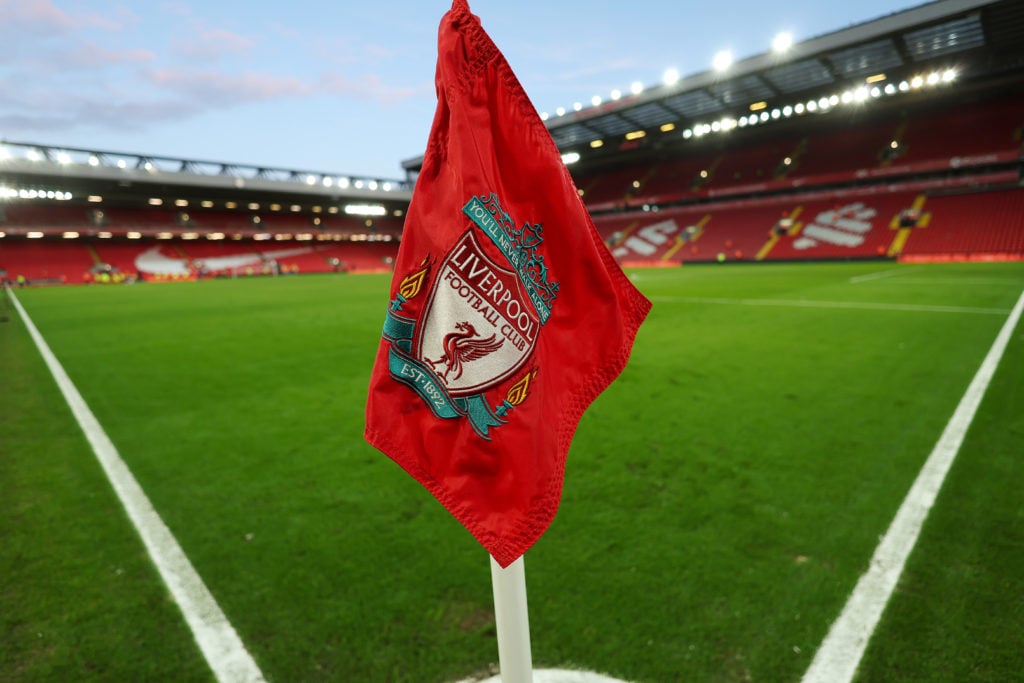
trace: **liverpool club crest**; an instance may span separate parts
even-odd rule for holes
[[[392,378],[412,388],[439,419],[467,418],[478,435],[489,440],[489,429],[505,423],[507,413],[526,399],[537,370],[526,368],[558,292],[558,283],[552,281],[540,250],[543,241],[541,224],[526,224],[520,229],[493,195],[471,198],[462,211],[470,219],[467,229],[437,265],[430,255],[402,281],[389,309],[383,336],[391,343],[389,365]],[[502,400],[487,395],[511,380],[515,380]],[[502,256],[493,259],[482,245],[492,244]]]

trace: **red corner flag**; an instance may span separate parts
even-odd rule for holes
[[[475,537],[504,568],[522,555],[549,527],[560,501],[566,455],[582,413],[625,367],[638,328],[651,306],[621,271],[599,237],[550,136],[508,64],[463,0],[456,0],[441,22],[436,80],[438,104],[425,156],[404,226],[383,333],[369,387],[365,438],[428,489]]]

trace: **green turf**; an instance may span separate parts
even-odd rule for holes
[[[581,667],[636,681],[798,681],[1024,286],[1024,266],[1017,264],[903,266],[874,263],[696,267],[634,272],[638,286],[656,302],[625,373],[584,416],[569,458],[562,506],[550,530],[526,557],[535,666]],[[487,554],[417,483],[361,440],[365,391],[387,301],[387,277],[308,276],[295,278],[19,291],[20,298],[270,681],[448,681],[486,670],[496,657]],[[865,664],[866,680],[942,680],[920,639],[954,659],[947,670],[967,672],[977,637],[985,637],[987,672],[1020,670],[1020,639],[1008,627],[1021,605],[998,597],[1020,587],[1019,453],[1024,452],[1021,344],[1014,343],[981,412],[965,458],[953,468],[961,504],[942,515],[946,489]],[[75,579],[90,587],[83,610],[128,615],[132,628],[98,624],[96,665],[125,667],[148,679],[181,664],[184,678],[195,677],[197,655],[131,531],[22,331],[14,322],[0,324],[3,414],[33,415],[23,436],[83,480],[55,491],[42,461],[7,445],[8,421],[2,424],[4,563],[8,537],[35,538],[40,563],[87,562]],[[6,573],[0,624],[19,633],[60,614],[47,577]],[[87,510],[103,522],[78,526],[82,550],[48,539],[47,516],[29,524],[18,510],[18,498],[47,501],[50,519],[82,497],[106,501]],[[48,669],[30,668],[40,653],[21,637],[0,641],[1,678],[45,681]],[[103,594],[105,550],[118,544],[137,562],[139,578],[129,590]],[[72,653],[80,628],[48,650],[50,665],[81,680],[112,679],[81,664]],[[796,300],[962,307],[944,311],[795,306]],[[147,631],[131,606],[155,600],[164,606]],[[999,468],[976,470],[993,448],[1002,453]],[[26,375],[15,394],[6,390],[8,373]],[[990,620],[970,607],[1000,601]],[[919,615],[955,622],[918,628]],[[759,306],[722,302],[754,298],[774,304]],[[923,571],[936,564],[949,565],[949,576]],[[151,633],[172,630],[154,646]],[[8,469],[25,483],[9,484]]]
[[[15,313],[11,310],[7,321],[0,321],[0,636],[0,681],[138,680],[210,680],[209,671],[177,609],[166,592],[48,372]],[[6,312],[0,300],[0,320]]]

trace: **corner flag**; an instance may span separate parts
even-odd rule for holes
[[[396,262],[382,338],[369,385],[365,437],[429,490],[505,568],[521,555],[548,529],[560,501],[567,451],[583,412],[625,367],[637,331],[652,305],[628,280],[603,244],[548,132],[505,59],[463,0],[456,0],[440,24],[436,82],[438,103],[423,164],[411,201]]]

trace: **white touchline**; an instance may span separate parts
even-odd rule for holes
[[[263,675],[215,600],[121,458],[115,447],[12,291],[8,289],[10,297],[44,360],[91,446],[161,576],[182,612],[202,652],[218,681],[225,683],[253,683],[265,681]]]
[[[990,349],[871,559],[869,568],[860,579],[839,617],[833,624],[803,678],[801,683],[843,683],[852,680],[870,638],[893,591],[907,559],[965,436],[1024,309],[1023,291]]]
[[[892,304],[886,303],[810,300],[788,300],[745,298],[741,299],[702,297],[651,296],[653,302],[676,303],[694,303],[805,308],[850,309],[914,312],[955,313],[1003,315],[1008,313],[1007,309],[994,308],[915,304]]]

